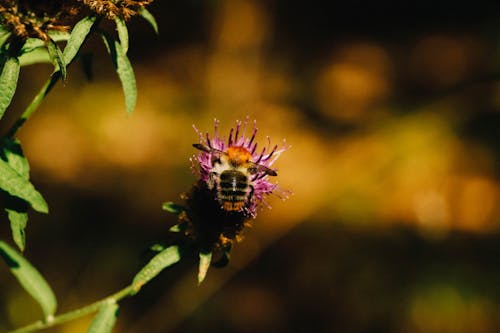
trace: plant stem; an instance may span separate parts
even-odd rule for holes
[[[12,138],[14,137],[17,131],[29,118],[36,110],[42,102],[46,96],[51,90],[60,78],[62,73],[59,71],[55,71],[42,87],[32,101],[24,111],[16,122],[12,126],[7,133],[7,137]]]
[[[38,330],[47,328],[55,326],[77,318],[85,316],[94,312],[98,311],[103,304],[107,302],[117,302],[126,297],[131,295],[134,290],[134,286],[132,284],[119,291],[105,298],[88,305],[75,310],[64,313],[56,316],[52,318],[48,318],[44,320],[40,320],[38,321],[18,329],[8,332],[11,333],[22,333],[33,332]]]

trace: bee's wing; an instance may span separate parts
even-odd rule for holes
[[[196,143],[192,145],[194,146],[193,147],[199,150],[212,154],[224,154],[224,152],[218,149],[214,148],[212,148],[204,144]]]
[[[261,172],[271,176],[277,176],[277,172],[263,165],[252,162],[248,162],[250,163],[250,165],[248,169],[251,174],[255,174]]]

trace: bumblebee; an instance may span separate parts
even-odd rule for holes
[[[238,146],[230,146],[224,151],[207,146],[203,144],[192,144],[195,148],[212,155],[212,166],[207,184],[210,190],[215,190],[217,199],[220,204],[222,209],[229,212],[238,212],[242,211],[247,203],[251,201],[254,192],[253,181],[266,175],[277,176],[275,171],[263,165],[251,161],[252,155],[246,148]]]

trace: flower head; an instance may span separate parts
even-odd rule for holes
[[[241,213],[247,216],[255,217],[258,205],[265,203],[265,197],[279,190],[276,183],[271,182],[270,177],[278,175],[272,166],[282,153],[289,148],[284,140],[281,146],[276,145],[272,146],[268,136],[266,145],[261,148],[255,140],[258,130],[254,120],[252,133],[247,136],[248,118],[244,122],[236,121],[236,127],[231,129],[227,138],[219,135],[219,120],[214,120],[214,132],[212,136],[207,133],[203,133],[194,127],[199,136],[199,144],[193,145],[201,151],[191,159],[193,171],[199,174],[201,180],[214,194],[214,199],[219,202],[221,208],[228,212]]]
[[[2,28],[13,33],[14,35],[23,39],[32,38],[38,38],[44,41],[50,40],[49,31],[65,31],[69,30],[69,24],[75,20],[75,16],[78,11],[78,7],[71,1],[49,1],[45,0],[33,1],[9,0],[0,0],[0,24]]]
[[[83,4],[84,4],[92,11],[99,15],[107,18],[108,19],[112,20],[116,17],[120,17],[126,20],[129,20],[133,16],[138,14],[141,9],[150,4],[154,0],[82,0]]]
[[[213,266],[222,267],[228,263],[232,244],[241,240],[244,228],[250,225],[249,220],[256,217],[256,211],[259,205],[265,202],[265,197],[273,193],[288,194],[279,189],[276,183],[271,182],[270,177],[278,175],[272,167],[282,152],[289,148],[284,141],[281,146],[276,145],[272,146],[268,136],[266,145],[261,149],[256,141],[257,128],[254,120],[252,133],[247,136],[248,118],[244,122],[236,121],[236,127],[231,129],[227,138],[219,135],[219,122],[215,119],[213,135],[204,134],[193,126],[199,137],[199,142],[192,145],[201,151],[191,158],[193,172],[199,176],[198,182],[186,193],[180,196],[185,202],[185,206],[180,206],[170,202],[164,204],[164,209],[178,215],[178,223],[170,229],[178,238],[175,242],[193,245],[200,253],[199,283],[204,279],[208,268],[207,259]]]

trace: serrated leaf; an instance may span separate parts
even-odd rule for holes
[[[13,97],[16,90],[19,74],[20,69],[20,65],[19,60],[15,57],[8,57],[5,61],[2,71],[0,75],[0,119],[2,118]]]
[[[175,214],[179,214],[185,210],[185,207],[176,204],[172,202],[166,202],[162,204],[162,209],[168,212]]]
[[[111,332],[116,320],[118,313],[119,305],[115,302],[108,302],[101,305],[98,312],[92,321],[87,332],[88,333],[107,333]]]
[[[0,255],[9,267],[12,273],[17,279],[21,285],[40,305],[45,315],[45,319],[51,316],[55,313],[57,306],[57,302],[54,293],[42,275],[20,254],[6,243],[0,240]]]
[[[139,10],[139,14],[151,25],[154,30],[156,34],[159,34],[158,24],[157,24],[156,20],[152,14],[144,7],[143,7]]]
[[[66,45],[63,54],[65,63],[69,64],[74,58],[83,44],[92,28],[97,18],[93,16],[87,16],[76,24],[72,30],[67,44]]]
[[[5,205],[10,224],[13,240],[21,251],[24,251],[25,245],[25,229],[27,224],[28,216],[27,211],[28,205],[26,201],[9,196],[5,199]],[[18,140],[9,138],[5,138],[1,140],[0,157],[3,161],[7,162],[10,167],[21,176],[27,180],[29,179],[29,165],[27,160],[24,156],[21,146]]]
[[[119,40],[124,54],[128,53],[129,43],[129,38],[128,29],[126,25],[126,23],[124,19],[118,16],[115,16],[116,29],[118,33]]]
[[[0,188],[11,195],[22,199],[26,201],[37,211],[43,213],[48,213],[48,208],[47,204],[42,196],[26,178],[14,170],[7,162],[0,160]]]
[[[170,246],[155,256],[149,261],[147,265],[142,268],[136,275],[133,280],[132,284],[134,288],[135,293],[139,291],[141,287],[157,275],[164,269],[178,262],[181,258],[181,248],[178,246]]]
[[[115,41],[116,56],[117,69],[117,73],[121,81],[124,94],[125,98],[125,102],[126,108],[127,113],[132,113],[136,105],[137,93],[135,77],[132,66],[127,56],[123,52],[118,42]]]
[[[37,48],[27,53],[23,53],[19,58],[19,61],[21,66],[26,66],[38,63],[52,63],[52,61],[46,48]]]
[[[24,251],[25,247],[25,229],[27,224],[28,216],[27,212],[19,212],[10,209],[6,209],[7,214],[10,221],[10,225],[13,239],[16,244],[21,251]]]
[[[29,205],[26,201],[10,195],[2,191],[3,196],[5,200],[5,210],[7,213],[8,218],[10,222],[12,237],[21,252],[23,252],[25,248],[25,240],[26,236],[25,233],[25,229],[27,224],[28,216],[27,212]]]
[[[66,63],[65,63],[63,54],[60,48],[53,40],[49,40],[47,43],[47,49],[56,69],[60,71],[62,80],[65,81],[66,79]]]
[[[119,42],[110,38],[110,37],[102,34],[103,40],[115,66],[117,73],[122,84],[122,88],[124,93],[125,99],[126,109],[127,113],[131,113],[135,107],[137,97],[137,93],[135,77],[132,66],[128,58],[124,52]]]
[[[1,140],[0,151],[0,158],[9,164],[11,168],[26,179],[29,179],[29,171],[30,169],[28,161],[25,157],[19,140],[10,138],[4,138]]]
[[[199,259],[198,280],[198,286],[202,283],[205,278],[211,263],[212,256],[212,252],[205,253],[200,251],[199,255]]]

